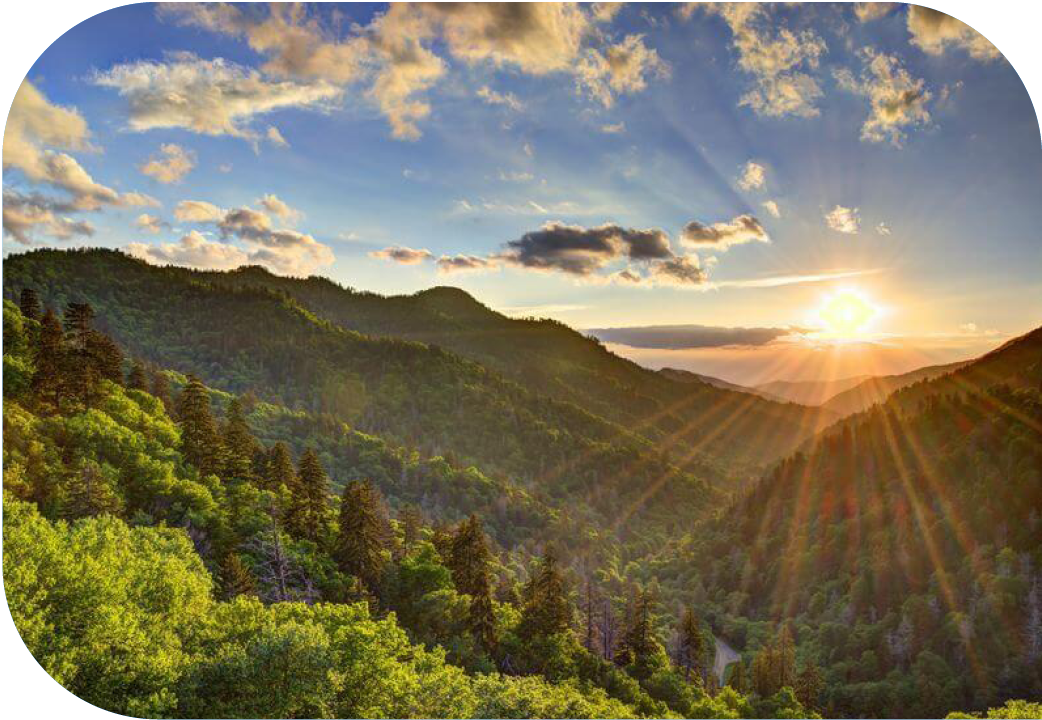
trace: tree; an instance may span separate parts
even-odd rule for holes
[[[174,412],[174,406],[171,395],[169,381],[165,373],[157,369],[153,371],[151,378],[151,394],[162,402],[168,414],[173,416]]]
[[[423,524],[423,519],[420,509],[413,505],[409,505],[402,510],[399,515],[399,521],[401,525],[404,549],[406,554],[410,553],[414,549],[420,538],[420,534]]]
[[[749,691],[747,674],[744,662],[740,659],[730,665],[730,672],[726,684],[740,694],[745,694]]]
[[[93,363],[95,369],[93,375],[94,379],[105,379],[117,384],[123,384],[123,372],[124,356],[122,350],[108,335],[95,331],[87,337],[89,362]]]
[[[495,620],[492,597],[492,586],[489,566],[492,558],[480,519],[476,515],[472,515],[461,524],[452,538],[449,564],[455,586],[459,592],[470,596],[469,621],[471,631],[485,650],[490,652],[496,645]]]
[[[36,291],[30,288],[23,288],[20,294],[19,307],[22,315],[27,319],[40,320],[40,303]]]
[[[311,540],[317,542],[322,535],[322,529],[328,508],[329,480],[314,450],[309,448],[302,455],[299,463],[296,481],[290,489],[292,494],[287,522],[287,528],[294,537]]]
[[[819,695],[824,685],[822,676],[814,660],[808,660],[798,674],[795,687],[796,696],[800,703],[808,710],[813,711],[817,709]]]
[[[64,332],[60,322],[52,309],[48,308],[41,322],[41,328],[35,358],[35,370],[31,383],[32,391],[40,398],[50,403],[55,409],[59,408],[65,391],[63,369],[65,358],[65,347]]]
[[[255,560],[258,593],[262,600],[269,603],[290,602],[304,602],[309,604],[318,599],[319,594],[309,575],[302,570],[299,564],[291,555],[277,523],[273,521],[269,532],[256,535],[246,547]]]
[[[182,453],[187,461],[194,465],[202,475],[215,474],[220,471],[220,441],[213,416],[211,412],[209,392],[197,376],[189,374],[188,381],[179,395],[177,413],[182,432]]]
[[[519,635],[525,639],[543,638],[570,630],[572,622],[572,608],[568,598],[565,579],[559,568],[556,553],[553,547],[548,544],[534,574],[524,587],[522,615],[518,630]]]
[[[292,489],[296,483],[296,472],[288,446],[283,442],[278,442],[270,448],[265,459],[263,477],[262,481],[265,488],[274,492],[279,492],[281,488]]]
[[[692,608],[686,608],[682,617],[678,631],[678,666],[684,669],[685,679],[690,679],[692,674],[700,680],[704,679],[705,667],[704,669],[705,643],[699,622]]]
[[[238,398],[233,398],[229,403],[227,410],[227,417],[222,434],[224,462],[224,478],[229,479],[251,479],[253,474],[253,457],[258,448],[258,444],[251,432],[243,411],[242,404]]]
[[[253,575],[247,567],[243,564],[239,555],[235,553],[229,553],[225,558],[221,566],[219,577],[221,594],[222,599],[229,600],[241,595],[251,595],[255,593],[255,580]]]
[[[652,607],[654,601],[650,591],[646,588],[638,588],[630,604],[627,619],[615,658],[616,663],[622,665],[641,664],[655,653],[657,646],[651,621]]]
[[[71,519],[86,517],[94,517],[107,514],[114,515],[120,511],[122,503],[105,478],[99,466],[94,461],[86,461],[70,478],[67,485],[64,512],[65,517]]]
[[[144,365],[139,359],[135,359],[132,363],[130,371],[127,378],[126,385],[128,389],[143,391],[148,393],[148,384]]]
[[[335,553],[335,558],[341,570],[360,579],[368,591],[375,594],[379,587],[384,564],[383,524],[380,515],[382,509],[371,483],[354,481],[345,485],[341,500],[339,520],[339,533]],[[302,476],[304,471],[302,462]]]

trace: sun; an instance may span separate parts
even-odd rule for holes
[[[842,338],[858,337],[864,333],[870,323],[879,313],[879,308],[860,292],[852,289],[841,289],[826,297],[817,311],[817,316],[829,334]]]

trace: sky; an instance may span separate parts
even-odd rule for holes
[[[745,383],[892,372],[976,355],[1042,323],[1042,203],[1038,202],[1042,163],[1038,121],[1022,82],[997,48],[955,18],[901,3],[779,4],[240,5],[136,4],[104,12],[66,32],[30,68],[9,114],[3,145],[3,255],[39,247],[117,247],[153,263],[224,269],[256,263],[284,275],[321,274],[349,286],[392,295],[453,284],[506,314],[551,317],[604,338],[613,350],[653,367],[674,365]],[[653,348],[643,336],[609,331],[668,325]]]

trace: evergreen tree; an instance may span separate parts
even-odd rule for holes
[[[123,384],[123,372],[124,356],[122,350],[108,335],[95,331],[88,336],[88,362],[92,363],[94,367],[93,378],[98,379],[105,379],[117,384]]]
[[[296,473],[288,446],[283,442],[278,442],[268,451],[265,464],[263,483],[265,488],[277,493],[281,487],[292,489],[296,483]]]
[[[22,315],[27,319],[40,320],[40,303],[36,291],[30,288],[22,288],[20,295],[19,306]]]
[[[311,540],[317,542],[322,536],[322,529],[328,508],[329,480],[314,450],[309,448],[301,455],[295,484],[291,488],[292,495],[287,527],[291,535],[298,538]]]
[[[741,694],[746,694],[749,690],[746,669],[743,661],[740,659],[730,666],[730,671],[727,682],[727,686],[732,688],[737,692]]]
[[[98,366],[93,357],[93,328],[94,310],[90,304],[70,302],[66,307],[64,317],[64,324],[66,335],[66,351],[63,371],[71,396],[88,407],[91,403],[92,394],[99,378]]]
[[[534,574],[524,587],[522,615],[518,630],[519,635],[525,639],[550,636],[570,630],[572,622],[572,608],[569,600],[564,576],[559,568],[556,553],[552,546],[547,547]]]
[[[491,651],[496,645],[495,620],[492,597],[492,585],[489,565],[492,558],[480,519],[472,514],[469,519],[461,523],[452,539],[449,565],[456,588],[460,592],[470,596],[469,621],[471,631],[486,651]]]
[[[652,625],[653,598],[650,591],[646,588],[638,588],[630,605],[627,619],[615,658],[616,663],[623,665],[641,665],[655,653],[657,646]]]
[[[151,394],[162,402],[168,414],[172,417],[175,413],[175,409],[171,394],[169,381],[165,373],[157,369],[152,372],[151,379]]]
[[[221,597],[225,600],[230,600],[240,595],[251,595],[255,593],[255,579],[249,569],[243,564],[239,555],[235,553],[229,553],[225,558],[221,566],[219,577],[220,581]]]
[[[202,475],[220,472],[220,441],[213,416],[211,412],[209,392],[197,376],[189,374],[187,383],[182,390],[178,400],[177,416],[182,432],[182,453],[187,461],[193,464]]]
[[[64,515],[71,520],[85,517],[94,517],[105,514],[117,514],[123,504],[105,479],[100,467],[92,460],[83,463],[78,472],[74,473],[67,483],[65,510]]]
[[[814,660],[808,660],[799,673],[796,679],[795,690],[796,696],[800,703],[809,711],[816,711],[818,704],[818,699],[824,684],[822,676]]]
[[[65,391],[63,369],[65,361],[65,347],[64,332],[60,322],[52,309],[48,308],[41,321],[41,327],[35,357],[35,369],[31,383],[31,387],[36,396],[58,409]]]
[[[341,570],[360,579],[369,591],[375,594],[379,587],[384,564],[383,524],[380,514],[382,509],[371,483],[354,481],[346,485],[342,495],[339,519],[339,533],[335,556]],[[301,473],[303,477],[304,469],[302,461]]]
[[[144,364],[136,358],[132,363],[130,371],[127,378],[126,385],[128,389],[143,391],[148,393],[148,384]]]
[[[704,680],[705,670],[704,664],[705,650],[705,644],[699,621],[691,608],[686,608],[682,617],[678,631],[678,666],[684,670],[685,679],[689,679],[693,676],[700,681]]]
[[[248,479],[252,477],[253,460],[258,444],[251,432],[243,411],[242,404],[238,398],[233,398],[229,403],[227,410],[227,416],[222,435],[224,453],[224,478]]]
[[[400,512],[399,517],[399,521],[401,525],[404,550],[406,554],[410,553],[419,541],[423,522],[421,511],[415,505],[409,505]]]

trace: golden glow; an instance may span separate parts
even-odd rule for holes
[[[817,317],[828,334],[840,338],[853,338],[863,336],[872,320],[879,314],[879,308],[859,292],[851,289],[842,289],[825,298],[817,313]]]

